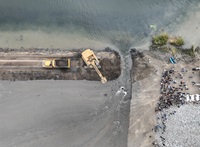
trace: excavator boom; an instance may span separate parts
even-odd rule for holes
[[[99,62],[93,51],[89,49],[87,49],[83,52],[82,53],[82,58],[88,67],[91,67],[92,66],[95,70],[101,79],[102,84],[103,83],[106,83],[107,81],[107,79],[102,75],[97,66],[99,63]]]

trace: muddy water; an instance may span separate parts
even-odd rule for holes
[[[144,0],[139,1],[137,0],[100,0],[102,1],[94,0],[42,0],[44,1],[36,0],[20,0],[16,1],[8,0],[0,0],[0,42],[2,47],[36,47],[67,48],[90,47],[101,48],[107,46],[113,46],[123,51],[127,50],[133,46],[138,46],[145,43],[149,36],[159,30],[163,29],[173,31],[175,31],[177,26],[182,25],[188,18],[195,19],[191,13],[198,10],[198,1],[178,0],[163,1],[155,0],[148,1]],[[193,24],[189,27],[192,28]]]
[[[64,81],[60,82],[50,81],[8,82],[1,82],[0,87],[1,92],[0,99],[0,113],[0,146],[23,146],[30,147],[41,146],[45,147],[56,146],[63,147],[67,146],[82,147],[104,147],[126,147],[127,143],[129,107],[131,95],[130,66],[130,56],[122,57],[122,75],[116,80],[103,85],[97,82],[73,81]],[[92,48],[101,49],[108,46],[115,49],[125,52],[134,47],[142,45],[148,40],[150,35],[155,33],[162,29],[168,30],[175,33],[175,31],[185,34],[189,32],[183,33],[186,27],[189,31],[195,24],[187,24],[187,20],[198,18],[198,1],[182,0],[170,0],[166,1],[154,0],[100,0],[20,0],[16,1],[10,0],[0,0],[0,43],[1,47],[21,48],[39,47],[50,48]],[[192,17],[195,11],[196,16]],[[120,89],[124,86],[125,90]],[[198,24],[198,19],[195,23]]]

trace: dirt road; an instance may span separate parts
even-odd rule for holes
[[[93,68],[85,68],[86,66],[84,62],[81,57],[81,52],[84,50],[78,50],[74,51],[55,49],[56,50],[48,49],[0,49],[0,79],[3,80],[42,80],[47,80],[51,79],[58,80],[84,80],[82,79],[91,80],[95,80],[99,81],[100,79],[98,75]],[[100,64],[101,66],[100,70],[105,77],[109,80],[113,80],[119,77],[121,72],[120,63],[120,56],[115,52],[110,50],[108,51],[100,51],[95,53],[100,60]],[[54,59],[56,58],[61,58],[66,59],[70,58],[71,62],[71,69],[46,69],[42,67],[42,61],[46,59]]]

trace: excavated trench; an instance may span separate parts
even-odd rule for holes
[[[93,68],[88,68],[85,64],[81,57],[81,53],[85,49],[73,50],[51,49],[38,49],[34,48],[30,49],[4,49],[0,48],[0,80],[12,80],[10,81],[19,80],[25,81],[28,80],[52,80],[50,79],[59,80],[87,80],[100,81],[100,78],[96,72]],[[121,70],[120,63],[121,65],[120,57],[118,53],[108,48],[100,51],[96,51],[95,54],[100,62],[101,68],[99,69],[103,75],[107,78],[108,81],[116,79],[120,76]],[[66,59],[71,58],[71,69],[46,69],[42,67],[42,61],[46,59],[53,59],[56,58],[61,58]]]

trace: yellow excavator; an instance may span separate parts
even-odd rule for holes
[[[90,49],[86,49],[86,50],[82,52],[82,58],[88,67],[93,68],[94,68],[96,72],[97,72],[101,79],[102,84],[103,83],[106,83],[107,81],[107,79],[102,75],[97,66],[99,65],[99,61],[92,50]]]

